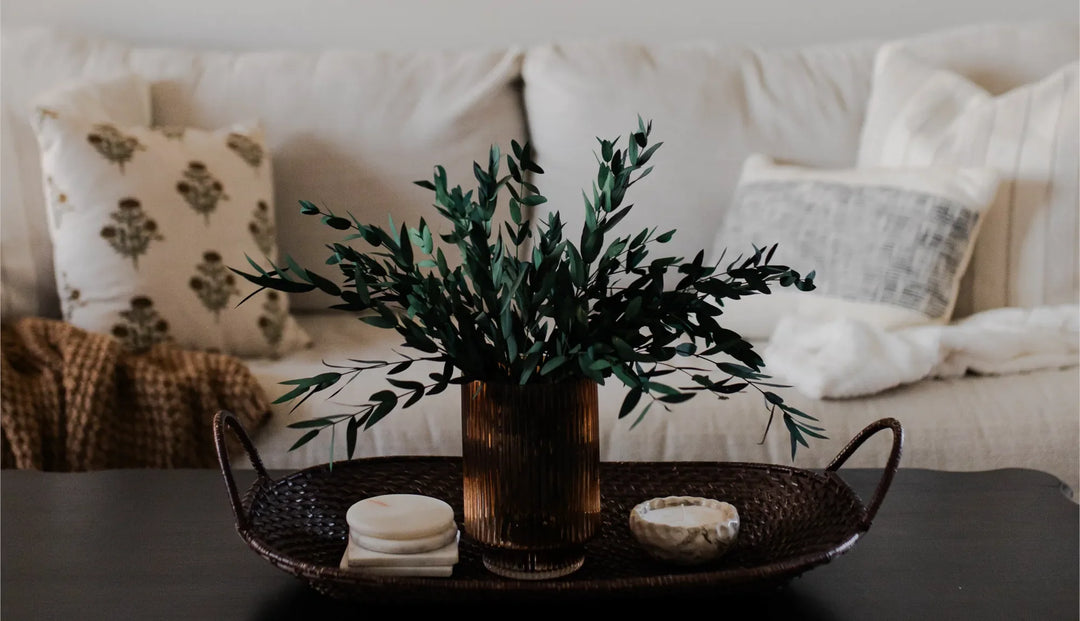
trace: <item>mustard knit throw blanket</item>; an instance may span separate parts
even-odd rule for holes
[[[212,418],[222,408],[233,412],[249,431],[259,428],[269,418],[270,406],[264,392],[242,361],[227,355],[183,350],[169,345],[159,345],[143,353],[128,352],[111,336],[90,333],[55,319],[29,318],[4,326],[0,335],[0,421],[2,428],[2,467],[59,471],[82,471],[115,468],[191,468],[214,467],[218,464],[212,436]]]

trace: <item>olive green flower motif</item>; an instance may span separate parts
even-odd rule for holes
[[[138,257],[147,252],[150,242],[164,240],[163,235],[159,232],[156,222],[148,217],[142,209],[140,201],[134,198],[126,198],[119,201],[117,210],[110,214],[113,224],[107,225],[101,229],[100,234],[119,254],[131,258],[136,269],[138,269]]]
[[[62,295],[62,312],[64,320],[70,322],[76,309],[86,306],[87,302],[82,296],[80,289],[72,287],[69,282],[67,272],[62,272],[60,276],[60,280]]]
[[[286,313],[279,299],[279,293],[275,291],[269,291],[266,296],[266,301],[262,308],[265,313],[258,318],[258,325],[267,343],[276,350],[282,341],[286,319]]]
[[[260,165],[264,154],[261,145],[244,134],[234,133],[228,134],[226,141],[227,147],[233,151],[238,155],[248,164],[257,170]]]
[[[190,161],[187,169],[182,172],[183,178],[175,184],[177,190],[188,204],[198,213],[203,214],[209,226],[209,214],[214,211],[221,200],[230,200],[224,189],[222,183],[211,174],[203,163],[198,161]]]
[[[248,227],[258,247],[263,254],[269,256],[274,248],[276,237],[276,229],[268,204],[264,201],[259,200],[253,214],[253,218]]]
[[[111,331],[112,335],[121,341],[125,348],[137,352],[144,352],[157,344],[171,340],[168,333],[169,327],[168,322],[160,316],[154,308],[152,300],[145,296],[136,296],[130,302],[130,308],[119,313],[125,322],[115,324]]]
[[[168,139],[173,140],[182,140],[184,136],[186,127],[180,126],[166,125],[168,126],[158,126],[154,128],[156,130]]]
[[[220,321],[220,313],[227,305],[230,297],[240,293],[235,283],[235,278],[222,261],[221,255],[214,251],[208,251],[203,254],[203,262],[196,266],[196,275],[190,279],[189,286],[193,290],[205,307],[213,313],[216,321]]]
[[[122,134],[115,126],[108,124],[99,124],[94,126],[92,131],[87,137],[88,142],[104,157],[111,162],[118,164],[120,171],[124,173],[124,164],[132,159],[134,154],[138,150],[145,150],[145,146],[138,142],[137,138]]]
[[[59,228],[62,224],[63,216],[75,210],[68,198],[67,194],[60,189],[55,182],[52,176],[48,176],[46,180],[48,197],[48,203],[53,215],[53,220],[55,227]]]

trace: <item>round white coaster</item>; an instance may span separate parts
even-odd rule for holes
[[[352,505],[347,512],[346,519],[352,535],[394,540],[413,540],[442,534],[452,527],[456,528],[452,508],[444,501],[428,496],[409,494],[391,494],[367,498]]]
[[[430,536],[414,539],[388,539],[366,536],[352,533],[351,537],[355,544],[367,550],[390,554],[415,554],[437,550],[445,547],[454,541],[457,536],[458,530],[456,525],[452,525],[445,532]]]

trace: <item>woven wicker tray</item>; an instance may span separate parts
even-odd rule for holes
[[[484,569],[476,544],[463,532],[457,564],[450,578],[361,576],[338,568],[347,540],[346,510],[352,503],[366,496],[389,493],[420,493],[444,499],[453,506],[459,525],[463,521],[460,457],[410,457],[361,459],[309,468],[275,480],[269,476],[241,424],[229,412],[220,412],[214,420],[215,441],[238,532],[251,548],[274,565],[308,582],[315,590],[335,598],[369,601],[444,601],[490,599],[645,597],[700,593],[703,588],[736,590],[773,588],[848,551],[869,528],[899,464],[904,431],[896,419],[881,419],[860,432],[822,473],[775,465],[714,462],[604,462],[601,467],[602,521],[598,534],[588,545],[585,565],[571,576],[549,581],[519,581],[498,577]],[[667,495],[705,496],[732,502],[740,511],[741,525],[737,543],[724,557],[708,565],[684,568],[651,560],[639,546],[628,527],[629,510],[640,501]],[[893,432],[892,451],[870,504],[865,504],[835,472],[868,437],[885,428]],[[258,478],[242,497],[237,489],[226,448],[225,429],[231,428],[250,458]]]

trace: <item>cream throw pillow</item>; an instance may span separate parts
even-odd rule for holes
[[[929,65],[887,45],[876,58],[873,88],[860,145],[858,164],[864,167],[915,166],[985,166],[999,171],[1003,186],[985,220],[961,296],[961,314],[1001,307],[1075,303],[1080,295],[1080,272],[1078,262],[1078,226],[1080,222],[1078,191],[1078,67],[1076,61],[1037,81],[995,96],[964,76]]]
[[[766,156],[754,155],[745,162],[734,200],[716,239],[712,257],[724,266],[758,248],[779,244],[772,261],[789,266],[804,275],[814,269],[817,289],[809,293],[776,286],[769,295],[753,295],[737,300],[726,300],[721,324],[749,339],[769,338],[782,316],[795,315],[824,319],[855,318],[885,329],[947,322],[951,316],[960,279],[969,260],[982,217],[995,195],[999,182],[993,170],[979,168],[817,169],[778,164]]]
[[[277,258],[271,165],[258,124],[208,131],[192,128],[155,128],[115,123],[91,107],[84,116],[70,104],[81,100],[82,84],[42,96],[34,120],[40,147],[56,279],[65,319],[78,327],[115,336],[135,351],[163,342],[246,357],[277,357],[310,342],[290,314],[286,296],[266,291],[237,306],[254,288],[228,268],[249,268],[245,254],[260,262]]]

